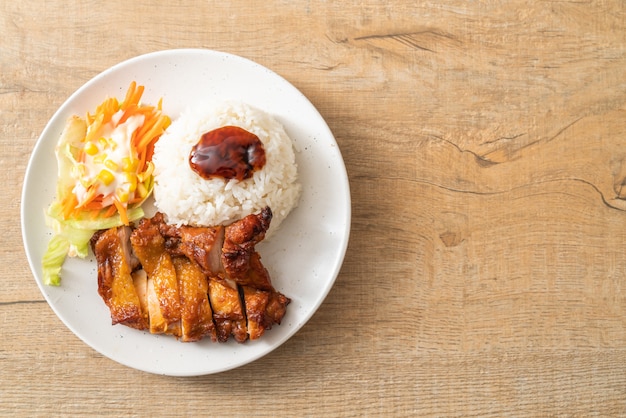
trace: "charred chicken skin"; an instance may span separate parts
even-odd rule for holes
[[[271,222],[272,213],[269,207],[256,214],[249,215],[227,226],[207,227],[176,226],[166,224],[161,212],[148,219],[143,219],[135,226],[114,228],[96,233],[90,242],[98,264],[98,292],[110,311],[113,324],[120,324],[157,334],[170,334],[184,342],[198,341],[205,338],[225,343],[231,336],[238,342],[258,339],[275,324],[280,324],[291,300],[273,288],[268,272],[254,246],[263,240]]]

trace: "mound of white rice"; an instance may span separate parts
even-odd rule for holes
[[[217,106],[196,108],[185,112],[173,122],[156,144],[153,157],[155,182],[154,189],[155,205],[166,217],[168,223],[180,225],[206,226],[225,225],[269,206],[274,214],[268,236],[273,233],[298,202],[301,187],[297,180],[297,170],[292,142],[279,122],[266,113],[242,103],[225,103]],[[237,126],[257,135],[264,147],[267,163],[251,177],[242,181],[215,178],[207,180],[199,176],[189,165],[189,157],[192,147],[197,144],[203,134],[223,126]]]

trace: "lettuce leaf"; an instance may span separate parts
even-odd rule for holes
[[[42,261],[45,285],[60,286],[60,272],[66,256],[85,258],[89,252],[89,242],[94,233],[99,230],[112,228],[123,225],[119,215],[104,218],[88,219],[73,219],[63,220],[60,213],[60,206],[59,202],[54,202],[45,213],[46,223],[55,233],[48,245]],[[144,217],[143,208],[139,207],[128,210],[129,221],[134,221]]]
[[[70,244],[68,240],[63,235],[55,235],[48,244],[47,249],[42,259],[43,279],[44,284],[50,286],[56,286],[60,285],[60,272],[64,261],[69,250]]]

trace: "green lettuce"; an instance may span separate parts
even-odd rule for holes
[[[48,244],[42,260],[43,280],[45,285],[58,286],[61,282],[60,272],[66,256],[85,258],[89,252],[89,242],[94,233],[99,230],[113,228],[123,224],[119,215],[97,219],[74,219],[64,220],[61,215],[61,206],[58,202],[54,202],[45,213],[47,225],[54,231],[54,235]],[[130,222],[144,217],[144,210],[140,207],[127,210],[127,214]]]

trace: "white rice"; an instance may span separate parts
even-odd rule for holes
[[[274,214],[268,236],[274,232],[298,202],[301,187],[297,180],[297,169],[292,142],[279,122],[266,113],[242,103],[225,103],[217,106],[196,108],[185,112],[173,122],[156,144],[153,159],[155,170],[154,198],[157,209],[165,215],[168,223],[179,225],[205,226],[226,225],[269,206]],[[189,155],[192,148],[204,133],[223,126],[237,126],[257,135],[264,147],[267,163],[251,177],[242,181],[215,178],[208,180],[201,177],[189,167]]]

